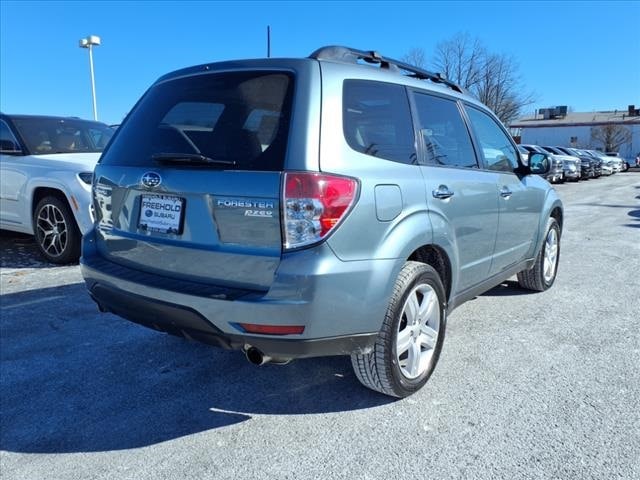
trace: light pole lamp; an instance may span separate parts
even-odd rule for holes
[[[93,109],[94,120],[98,120],[97,113],[97,108],[95,87],[95,83],[93,61],[93,57],[92,52],[93,46],[98,46],[102,43],[100,37],[93,35],[91,35],[85,38],[84,38],[79,41],[79,47],[88,49],[89,53],[90,72],[91,78],[92,95]]]

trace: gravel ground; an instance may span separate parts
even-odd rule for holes
[[[560,273],[553,289],[541,294],[526,293],[511,280],[455,310],[449,318],[447,337],[439,365],[427,386],[414,396],[398,402],[360,387],[346,357],[302,360],[283,366],[252,367],[239,352],[227,352],[153,332],[107,314],[99,314],[87,295],[77,266],[54,267],[39,260],[31,238],[4,232],[0,236],[1,257],[0,382],[0,476],[4,479],[175,479],[179,478],[370,479],[430,478],[453,479],[640,479],[640,278],[640,174],[636,172],[556,187],[566,206]]]

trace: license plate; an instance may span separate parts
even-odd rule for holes
[[[183,222],[185,199],[179,197],[166,195],[141,195],[141,202],[138,228],[152,232],[182,234]]]

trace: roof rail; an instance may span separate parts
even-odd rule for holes
[[[357,63],[359,59],[372,64],[379,64],[380,68],[392,70],[402,70],[410,73],[409,76],[420,79],[426,79],[436,83],[441,83],[460,93],[466,93],[462,87],[444,77],[439,73],[431,72],[417,67],[404,62],[381,56],[377,51],[365,51],[342,46],[326,46],[315,51],[308,57],[319,60],[329,60],[340,61],[348,63]]]

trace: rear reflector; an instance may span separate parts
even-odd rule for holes
[[[295,248],[315,243],[323,239],[348,213],[357,195],[358,183],[355,179],[348,177],[307,172],[293,172],[285,174],[283,193],[283,220],[285,235],[284,248]]]
[[[278,335],[303,334],[305,327],[303,326],[292,326],[260,325],[256,324],[238,323],[245,331],[247,333]]]

